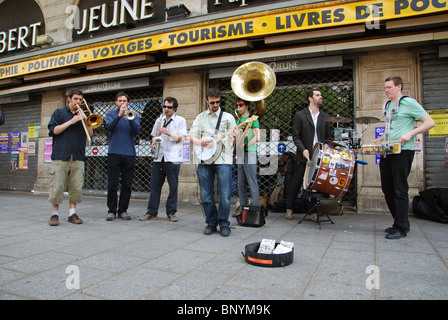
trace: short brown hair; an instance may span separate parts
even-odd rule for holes
[[[401,90],[403,90],[404,86],[404,84],[402,78],[398,76],[392,76],[387,78],[386,77],[385,82],[389,81],[393,81],[395,86],[397,86],[401,84]]]

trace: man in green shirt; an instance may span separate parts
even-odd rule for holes
[[[383,108],[383,114],[385,118],[385,131],[383,135],[375,141],[376,144],[385,143],[389,141],[398,141],[401,145],[401,152],[398,154],[390,154],[380,159],[381,188],[384,194],[386,202],[394,220],[393,225],[385,230],[387,239],[398,239],[406,236],[410,229],[410,225],[408,216],[409,204],[409,197],[408,192],[409,188],[407,180],[411,169],[414,156],[415,140],[416,135],[427,131],[436,125],[434,121],[416,100],[402,94],[403,86],[403,80],[399,77],[388,77],[385,81],[385,92],[388,100]],[[423,121],[421,125],[415,128],[415,120]]]

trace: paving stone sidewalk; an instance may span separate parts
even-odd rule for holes
[[[178,222],[169,222],[162,209],[157,220],[141,222],[137,218],[146,212],[146,200],[132,199],[129,212],[131,220],[106,221],[106,199],[101,197],[84,197],[83,203],[78,205],[77,214],[85,221],[81,226],[67,223],[68,202],[66,197],[60,211],[60,226],[49,227],[50,207],[46,195],[0,191],[0,299],[34,299],[151,300],[323,300],[365,300],[448,299],[448,225],[418,219],[411,216],[411,231],[405,239],[385,240],[384,229],[392,224],[389,214],[347,213],[331,217],[336,224],[323,223],[321,231],[312,221],[297,223],[303,215],[295,213],[294,220],[286,220],[283,213],[270,212],[265,226],[258,228],[240,227],[232,217],[232,234],[226,238],[217,233],[209,236],[203,235],[204,218],[199,204],[179,203]],[[276,268],[265,268],[251,265],[245,262],[242,254],[246,244],[269,239],[290,241],[295,243],[294,262],[288,266]]]

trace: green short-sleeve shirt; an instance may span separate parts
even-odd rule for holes
[[[415,128],[415,121],[427,114],[426,110],[414,99],[409,97],[405,97],[401,99],[397,113],[392,113],[392,119],[390,133],[390,141],[399,140],[401,136],[407,133]],[[402,145],[401,150],[415,150],[415,137],[408,141],[408,142]],[[390,110],[396,109],[396,104],[391,103],[386,107],[386,111],[392,109]]]
[[[257,148],[256,143],[252,145],[248,146],[247,145],[248,141],[253,138],[254,132],[252,129],[250,129],[248,134],[244,142],[245,144],[245,151],[257,151]],[[255,128],[259,128],[259,122],[257,118],[252,124],[251,128]],[[250,117],[244,117],[237,121],[237,125],[238,125],[248,119]]]

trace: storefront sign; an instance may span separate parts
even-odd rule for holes
[[[7,32],[5,31],[0,32],[0,53],[8,51],[13,51],[18,49],[27,48],[35,45],[38,33],[38,28],[42,23],[40,22],[31,24],[30,26],[22,26],[10,29]]]
[[[81,90],[84,94],[89,93],[100,92],[104,92],[116,90],[123,90],[131,88],[135,88],[148,87],[149,85],[149,80],[148,76],[143,78],[131,79],[106,82],[89,84],[88,85],[78,86],[71,88],[67,88],[66,93],[70,92],[74,88]]]
[[[131,40],[115,41],[106,45],[78,48],[72,52],[67,52],[56,55],[39,58],[33,60],[6,65],[0,67],[0,79],[96,61],[163,50],[167,50],[194,45],[215,43],[223,41],[273,35],[283,33],[310,30],[321,28],[341,26],[360,23],[373,24],[380,21],[448,11],[448,6],[446,0],[429,0],[421,1],[398,0],[381,2],[375,1],[365,1],[336,4],[326,2],[324,6],[317,7],[307,6],[280,13],[276,11],[270,15],[264,12],[259,16],[240,17],[239,20],[218,22],[205,25],[195,26],[135,39]]]
[[[77,29],[78,34],[90,33],[104,28],[105,29],[122,25],[127,23],[126,16],[129,15],[133,21],[137,21],[154,18],[155,12],[152,10],[154,6],[153,1],[145,0],[134,0],[132,4],[127,1],[122,0],[118,1],[114,1],[112,10],[107,3],[82,10],[82,15],[81,15],[77,6],[69,6],[66,11],[66,13],[70,13],[67,23],[67,27]]]

